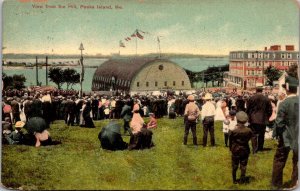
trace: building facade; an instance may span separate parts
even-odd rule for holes
[[[240,87],[244,89],[256,87],[258,84],[265,85],[266,81],[266,78],[263,72],[268,66],[273,66],[280,70],[284,71],[288,69],[291,65],[295,64],[299,64],[299,52],[295,50],[293,45],[286,45],[284,50],[282,50],[280,45],[274,45],[269,48],[265,47],[264,50],[246,51],[234,51],[230,52],[229,57],[229,71],[224,78],[226,86]]]
[[[115,91],[126,92],[132,94],[140,93],[143,94],[150,94],[155,91],[170,90],[178,90],[182,91],[191,90],[191,84],[189,78],[184,69],[175,63],[165,59],[136,58],[128,59],[115,59],[109,60],[104,63],[97,68],[93,77],[92,87],[92,91]]]

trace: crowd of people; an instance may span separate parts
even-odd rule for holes
[[[188,142],[188,136],[190,129],[193,137],[193,144],[198,145],[196,130],[197,123],[201,122],[203,129],[202,147],[206,147],[209,133],[211,146],[215,146],[215,121],[221,121],[223,125],[224,141],[224,146],[228,147],[232,153],[232,174],[233,182],[237,184],[236,171],[240,164],[241,174],[240,182],[244,183],[248,181],[245,176],[247,163],[250,152],[249,140],[251,140],[253,155],[264,150],[264,139],[269,138],[278,139],[279,143],[274,160],[272,185],[278,187],[282,186],[282,173],[290,149],[294,152],[292,181],[295,186],[298,179],[297,169],[298,161],[298,129],[299,125],[298,116],[298,100],[297,91],[298,81],[291,77],[287,77],[286,92],[280,92],[276,94],[269,92],[263,92],[262,87],[257,87],[255,92],[239,92],[235,91],[228,93],[221,91],[214,92],[207,90],[194,95],[187,95],[183,94],[177,95],[154,96],[150,95],[121,96],[89,95],[81,98],[77,96],[76,92],[62,95],[57,92],[23,92],[16,94],[3,94],[2,111],[3,142],[7,144],[20,144],[22,135],[19,128],[25,127],[30,120],[44,120],[46,125],[39,131],[32,131],[31,135],[34,139],[35,146],[51,144],[52,140],[47,128],[54,120],[63,120],[67,126],[77,126],[89,128],[95,128],[94,121],[110,119],[110,123],[101,130],[98,137],[103,148],[111,150],[136,149],[150,148],[154,145],[152,141],[152,129],[158,126],[157,119],[166,116],[171,119],[178,117],[183,117],[185,126],[183,140],[185,146]],[[128,144],[122,140],[121,128],[114,119],[123,119],[123,135],[127,133],[131,136]],[[150,117],[150,121],[146,124],[143,117]]]

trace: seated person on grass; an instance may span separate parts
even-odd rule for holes
[[[130,150],[136,149],[134,150],[149,148],[155,145],[152,142],[152,131],[151,131],[147,129],[143,119],[140,115],[139,112],[140,111],[136,109],[135,108],[133,112],[134,112],[132,120],[130,124],[130,126],[132,130],[132,134],[130,138],[130,142],[128,148]]]
[[[150,119],[150,120],[147,124],[147,129],[157,128],[157,119],[155,118],[155,114],[153,113],[149,113]]]
[[[46,130],[44,130],[44,131],[40,133],[38,132],[34,133],[36,140],[35,148],[36,147],[43,146],[52,145],[52,140],[50,136],[50,133]]]
[[[23,132],[22,134],[21,130],[25,124],[25,123],[21,121],[17,121],[19,122],[16,122],[15,127],[15,131],[14,131],[7,135],[6,133],[5,138],[7,140],[8,144],[13,145],[22,144],[23,140]]]

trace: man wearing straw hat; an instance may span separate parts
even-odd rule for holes
[[[285,166],[290,150],[294,151],[292,159],[293,168],[290,185],[288,185],[292,188],[296,186],[298,181],[298,148],[299,120],[299,97],[297,94],[297,88],[299,84],[298,80],[295,77],[287,76],[285,82],[287,83],[281,86],[286,89],[287,97],[285,100],[280,103],[276,118],[275,120],[273,133],[278,139],[278,146],[275,154],[273,163],[272,182],[272,186],[276,188],[281,188],[283,181],[283,170]]]
[[[213,99],[212,94],[208,93],[206,93],[204,98],[203,99],[205,100],[205,104],[202,107],[201,115],[202,119],[203,129],[204,134],[203,135],[203,146],[205,147],[207,144],[207,137],[208,131],[210,132],[210,136],[211,146],[215,146],[214,129],[214,123],[215,109],[216,111],[214,104],[210,101]]]
[[[186,105],[184,115],[186,118],[187,119],[185,123],[185,130],[183,144],[186,145],[187,143],[187,138],[189,133],[189,129],[191,129],[193,137],[193,144],[196,145],[197,145],[196,127],[196,121],[198,118],[200,114],[200,111],[198,107],[195,103],[195,99],[193,95],[189,95],[187,99],[189,100],[189,103]]]

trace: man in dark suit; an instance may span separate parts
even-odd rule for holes
[[[287,83],[282,86],[286,89],[287,94],[287,98],[282,102],[280,104],[278,109],[277,116],[275,120],[273,133],[277,138],[279,143],[275,154],[273,163],[272,182],[272,186],[276,188],[282,188],[283,176],[283,170],[287,160],[290,150],[294,151],[292,160],[293,168],[291,179],[291,190],[297,185],[298,179],[298,145],[299,123],[299,97],[297,94],[297,87],[299,83],[297,79],[291,76],[287,76],[285,82]]]
[[[94,96],[92,99],[91,105],[92,109],[92,112],[93,120],[99,120],[97,119],[98,113],[98,107],[99,103],[98,99]]]
[[[272,106],[270,100],[262,94],[263,89],[262,86],[258,86],[260,87],[256,87],[256,94],[249,99],[247,103],[247,107],[246,112],[248,114],[249,118],[250,127],[253,132],[253,137],[251,138],[252,144],[253,154],[263,150],[264,142],[264,137],[267,123],[269,118],[272,114]]]

